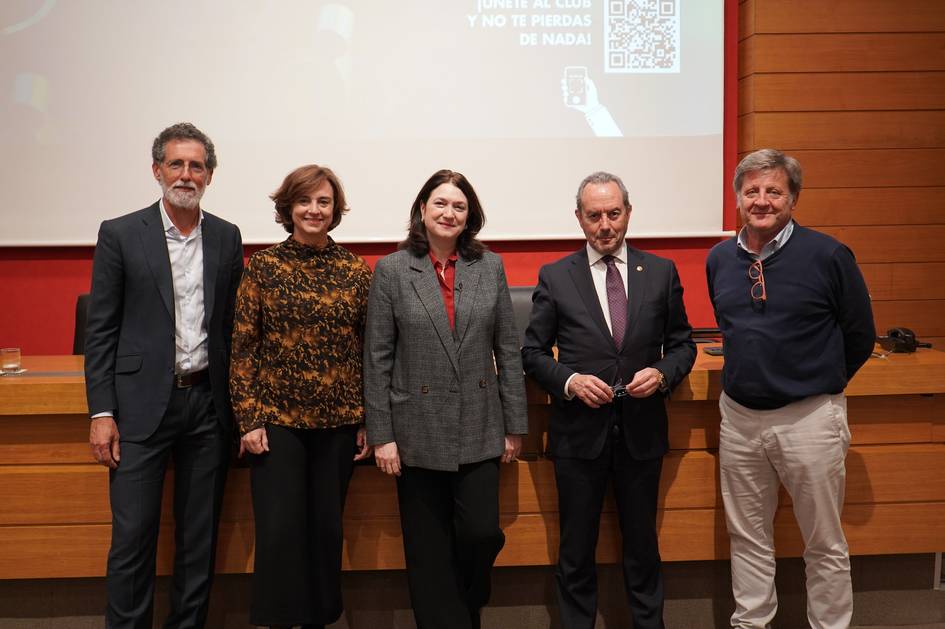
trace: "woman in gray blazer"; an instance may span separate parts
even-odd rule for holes
[[[466,629],[479,627],[479,609],[489,600],[491,568],[505,541],[499,525],[498,484],[499,462],[515,462],[527,424],[522,365],[503,263],[476,238],[485,218],[475,190],[461,173],[441,169],[424,184],[411,208],[408,236],[398,251],[378,261],[369,294],[363,367],[366,420],[369,443],[374,446],[378,469],[396,476],[409,586],[416,621],[419,629]]]

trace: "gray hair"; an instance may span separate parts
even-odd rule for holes
[[[584,178],[579,187],[576,196],[576,206],[579,211],[583,211],[581,198],[584,188],[590,184],[599,184],[616,183],[622,195],[622,200],[625,208],[630,208],[629,196],[627,188],[618,176],[604,171],[597,171]]]
[[[189,122],[181,122],[164,129],[155,139],[152,145],[152,161],[158,165],[164,162],[166,144],[173,140],[194,140],[203,144],[206,154],[206,168],[212,172],[217,167],[217,160],[213,143],[209,137]]]
[[[779,169],[783,170],[788,177],[789,191],[792,201],[796,201],[801,191],[802,185],[802,168],[797,160],[775,149],[766,148],[755,151],[744,157],[737,166],[733,182],[733,187],[737,198],[740,194],[740,189],[745,175],[751,172],[766,170]]]

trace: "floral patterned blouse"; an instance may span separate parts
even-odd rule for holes
[[[235,417],[242,435],[267,423],[296,428],[323,428],[362,423],[364,419],[362,396],[362,349],[366,307],[371,271],[363,260],[329,238],[328,246],[319,250],[290,238],[251,256],[238,291],[232,346],[230,385]]]

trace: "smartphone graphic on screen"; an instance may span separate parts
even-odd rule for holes
[[[583,66],[566,66],[564,72],[565,80],[567,88],[567,97],[568,105],[575,106],[582,106],[586,104],[585,82],[587,77],[587,68]]]

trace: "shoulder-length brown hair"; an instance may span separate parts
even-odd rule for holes
[[[479,259],[487,249],[486,245],[476,238],[485,223],[485,216],[477,194],[467,178],[461,173],[446,169],[435,172],[423,185],[411,207],[407,237],[399,244],[398,249],[406,249],[417,256],[427,255],[430,248],[420,208],[427,203],[432,192],[441,185],[448,183],[454,185],[461,190],[466,197],[468,206],[466,226],[457,239],[457,251],[463,259]]]
[[[332,218],[327,231],[332,230],[340,224],[343,215],[349,211],[341,182],[332,170],[326,167],[311,164],[297,168],[287,175],[279,188],[269,196],[274,201],[276,214],[275,221],[283,226],[287,232],[291,234],[294,228],[292,217],[292,207],[303,197],[310,194],[327,179],[333,190],[334,203],[332,211]]]

